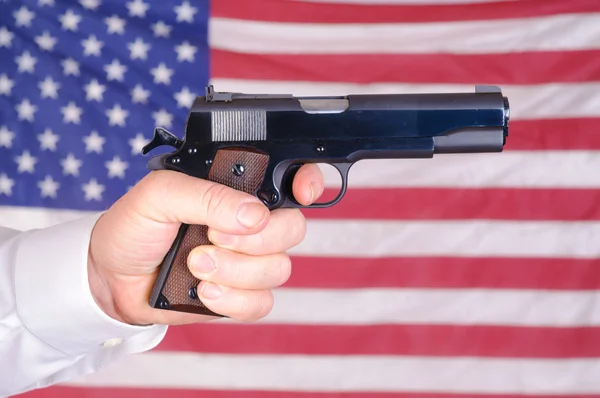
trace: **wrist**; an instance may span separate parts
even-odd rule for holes
[[[91,254],[88,258],[88,280],[92,296],[95,302],[102,311],[108,316],[122,323],[129,323],[119,313],[116,308],[111,289],[111,285],[108,278],[97,266],[93,260]]]

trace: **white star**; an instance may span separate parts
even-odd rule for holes
[[[162,21],[160,21],[153,25],[152,26],[153,32],[156,37],[163,37],[168,38],[171,31],[171,26],[167,25]]]
[[[128,167],[128,163],[123,161],[118,157],[114,156],[112,160],[108,162],[105,162],[105,166],[106,166],[108,170],[108,174],[109,178],[117,177],[121,178],[125,178],[125,171]]]
[[[66,75],[72,75],[70,74],[77,76],[80,74],[79,68],[79,64],[74,59],[70,58],[63,60],[61,63],[63,67],[63,73]]]
[[[38,140],[40,141],[40,145],[42,150],[47,149],[51,151],[56,151],[57,147],[57,143],[60,137],[52,132],[48,127],[43,134],[38,135]]]
[[[79,24],[81,20],[81,16],[80,16],[69,9],[65,14],[61,15],[59,19],[62,25],[62,29],[64,30],[77,31],[78,27],[78,23]]]
[[[100,5],[100,0],[80,0],[79,2],[84,8],[94,10]]]
[[[88,183],[83,185],[82,188],[85,193],[85,199],[88,201],[92,200],[96,200],[100,201],[102,198],[102,194],[105,189],[103,185],[98,184],[97,180],[92,178]]]
[[[93,152],[102,153],[103,147],[104,142],[105,144],[105,138],[99,136],[96,131],[92,131],[90,135],[84,137],[83,140],[86,146],[86,152],[89,153]]]
[[[179,107],[187,108],[191,107],[196,97],[195,93],[190,92],[188,88],[184,87],[182,90],[174,95]]]
[[[63,114],[63,123],[70,123],[79,124],[83,110],[83,109],[76,106],[74,102],[70,101],[66,107],[60,107]]]
[[[21,72],[28,72],[32,73],[34,72],[35,64],[37,63],[37,59],[30,54],[29,51],[24,51],[20,56],[16,58],[16,61],[18,65],[18,71]]]
[[[55,198],[58,189],[60,185],[59,183],[53,180],[51,176],[47,175],[43,181],[39,181],[37,185],[41,192],[41,197],[50,197]]]
[[[190,3],[188,1],[184,1],[182,4],[174,8],[175,13],[176,12],[177,16],[176,20],[179,22],[186,21],[184,22],[192,23],[194,19],[194,15],[196,14],[197,10],[195,7],[191,7]]]
[[[145,3],[141,0],[135,0],[127,3],[127,7],[129,10],[129,15],[132,16],[145,17],[145,13],[146,13],[149,7],[148,4]]]
[[[96,100],[100,103],[103,99],[103,94],[106,88],[105,86],[100,84],[95,78],[90,83],[84,86],[86,93],[86,100],[90,101],[92,100]]]
[[[25,26],[30,27],[31,23],[36,14],[30,11],[24,6],[22,6],[19,10],[14,12],[13,15],[16,21],[16,26]]]
[[[82,165],[82,161],[75,158],[73,154],[69,153],[67,157],[61,160],[60,162],[63,168],[63,174],[68,175],[70,174],[74,176],[79,176],[79,169]]]
[[[39,83],[39,87],[41,91],[41,97],[44,98],[48,97],[53,98],[57,98],[57,92],[60,87],[60,84],[54,81],[53,80],[49,75],[44,81]]]
[[[54,0],[39,0],[38,3],[39,6],[45,6],[43,5],[53,6],[55,4]]]
[[[195,54],[197,50],[197,47],[192,45],[186,41],[180,45],[174,48],[177,53],[177,58],[179,62],[187,61],[192,62],[194,61]]]
[[[136,38],[136,41],[127,45],[130,51],[130,56],[133,60],[139,58],[144,60],[147,59],[147,53],[151,47],[150,44],[145,43],[141,38]]]
[[[127,67],[119,62],[117,59],[114,59],[111,64],[105,66],[104,68],[107,74],[107,79],[112,80],[123,81],[124,77],[124,73],[127,71]]]
[[[102,48],[103,46],[103,42],[96,39],[95,35],[90,35],[87,39],[82,41],[82,45],[84,48],[84,55],[88,56],[90,55],[99,56]]]
[[[106,114],[109,119],[109,125],[114,126],[114,125],[125,126],[125,120],[129,113],[126,109],[121,108],[119,104],[115,104],[112,109],[106,111]]]
[[[40,48],[46,51],[52,51],[56,43],[56,38],[52,37],[46,30],[42,35],[35,38],[35,42],[37,43]]]
[[[7,48],[11,47],[12,43],[12,39],[14,38],[14,34],[6,29],[7,28],[3,26],[0,30],[0,47],[7,47]]]
[[[10,179],[5,173],[1,174],[0,175],[0,194],[4,194],[7,196],[11,196],[12,194],[12,188],[15,184],[14,180]]]
[[[170,80],[172,73],[173,75],[173,70],[166,67],[165,63],[160,63],[158,67],[151,69],[151,73],[154,77],[154,83],[158,84],[159,83],[164,83],[165,85],[170,84]]]
[[[1,76],[0,74],[0,94],[10,95],[13,87],[14,86],[14,82],[10,79],[8,78],[6,74],[2,74]]]
[[[149,141],[148,139],[144,138],[144,136],[140,133],[139,133],[134,137],[136,138],[131,139],[128,141],[130,145],[132,148],[132,155],[140,155],[143,148]]]
[[[120,19],[117,15],[113,15],[110,17],[104,19],[106,20],[104,20],[107,25],[107,30],[109,34],[117,33],[120,34],[124,34],[124,30],[126,23],[125,19]]]
[[[132,97],[132,101],[135,103],[146,103],[150,94],[150,90],[146,90],[139,84],[134,87],[134,88],[131,93]]]
[[[15,158],[15,159],[18,164],[18,169],[19,173],[28,172],[33,174],[35,167],[36,162],[37,164],[37,159],[30,154],[26,149],[21,155]]]
[[[19,120],[24,120],[33,121],[34,119],[34,115],[37,110],[37,106],[33,105],[28,99],[24,99],[17,107],[17,109],[19,116]]]
[[[152,116],[155,120],[155,126],[163,126],[167,128],[171,127],[173,118],[173,116],[164,109],[161,109],[157,112],[153,112]]]
[[[12,142],[16,135],[5,126],[1,126],[0,129],[0,147],[5,146],[3,147],[9,148],[13,147],[12,146]]]

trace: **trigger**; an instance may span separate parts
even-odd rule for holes
[[[154,131],[154,135],[152,140],[146,145],[142,148],[142,154],[144,155],[156,148],[160,146],[165,145],[171,146],[178,149],[183,145],[183,140],[180,139],[167,130],[161,127],[157,127]]]

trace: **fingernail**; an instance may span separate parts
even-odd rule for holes
[[[203,252],[198,253],[193,255],[191,259],[191,266],[196,273],[205,274],[209,273],[215,270],[215,266],[214,262],[211,257],[207,254]]]
[[[216,299],[220,297],[221,293],[221,289],[216,285],[212,283],[204,283],[200,293],[204,298],[212,299]]]
[[[259,224],[267,215],[267,209],[263,205],[256,203],[245,203],[239,208],[237,215],[237,219],[240,223],[246,227],[253,227]]]
[[[310,200],[311,203],[315,201],[319,194],[318,191],[318,184],[313,182],[313,183],[310,184],[311,195]]]

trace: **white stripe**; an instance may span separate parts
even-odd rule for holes
[[[77,218],[89,215],[92,212],[57,209],[29,207],[7,206],[0,206],[0,226],[6,228],[11,228],[17,230],[23,231],[32,229],[48,227],[62,222],[66,222]]]
[[[517,120],[547,118],[582,117],[600,117],[600,82],[590,82],[588,83],[567,83],[528,85],[501,85],[504,95],[508,97],[511,108],[511,120]],[[299,96],[327,95],[368,94],[436,93],[455,92],[474,92],[474,85],[452,84],[416,84],[388,83],[363,84],[341,83],[326,83],[312,82],[223,79],[212,79],[211,83],[217,91],[229,91],[249,93],[262,93],[293,94]]]
[[[487,54],[492,53],[512,53],[520,51],[550,51],[596,49],[600,47],[600,13],[568,14],[528,18],[503,19],[495,20],[422,23],[369,23],[359,24],[280,23],[212,17],[209,23],[209,41],[212,48],[243,53],[332,54],[434,53],[438,52]]]
[[[417,289],[395,288],[359,289],[311,289],[281,288],[274,291],[275,304],[271,313],[258,323],[275,324],[328,324],[351,325],[392,324],[443,324],[524,326],[575,327],[600,326],[600,291],[560,291],[481,289]],[[228,323],[233,321],[221,320]]]
[[[232,390],[252,390],[326,392],[420,392],[472,394],[481,393],[528,394],[551,394],[600,393],[600,361],[594,359],[552,360],[465,358],[443,358],[372,356],[317,356],[293,355],[279,356],[257,355],[228,355],[174,352],[153,352],[144,354],[128,356],[101,371],[69,385],[113,387],[178,388]]]
[[[482,221],[478,220],[456,221],[352,220],[308,219],[307,235],[302,243],[291,250],[294,255],[311,256],[356,257],[368,258],[394,256],[414,256],[419,257],[442,256],[488,257],[593,258],[600,257],[600,222],[508,221]]]

